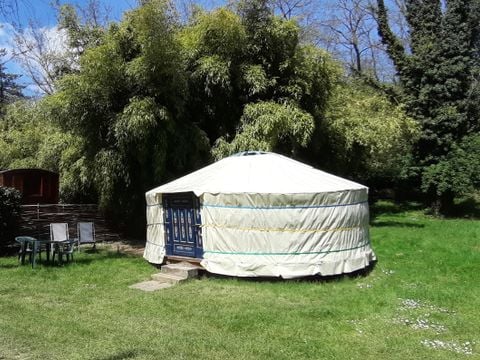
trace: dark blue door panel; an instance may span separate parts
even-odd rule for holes
[[[194,214],[194,230],[193,232],[196,237],[196,245],[195,256],[198,258],[203,258],[203,244],[201,226],[200,202],[198,198],[199,197],[194,196],[194,205],[195,209]]]
[[[203,255],[203,251],[201,235],[201,219],[199,205],[199,200],[195,197],[193,193],[181,193],[177,194],[167,194],[163,195],[163,202],[165,217],[165,233],[167,242],[166,247],[167,251],[167,255],[175,255],[201,258]]]

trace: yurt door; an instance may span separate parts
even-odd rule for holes
[[[192,193],[180,193],[178,194],[164,194],[163,199],[165,219],[166,245],[167,255],[192,257],[199,258],[203,258],[203,249],[201,233],[201,221],[199,203],[199,199]]]

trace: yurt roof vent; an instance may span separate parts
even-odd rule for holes
[[[247,156],[258,155],[262,155],[267,154],[267,152],[261,151],[257,151],[247,150],[249,151],[245,151],[234,154],[231,156]]]

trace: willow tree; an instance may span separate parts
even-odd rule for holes
[[[218,158],[240,150],[252,149],[277,151],[297,156],[302,148],[307,147],[316,125],[321,120],[330,91],[339,73],[339,68],[330,58],[328,54],[312,46],[302,45],[299,40],[300,28],[296,22],[275,16],[266,1],[241,1],[237,12],[223,8],[209,13],[199,12],[182,32],[180,38],[183,45],[189,74],[190,102],[188,106],[191,116],[206,132],[212,145],[216,143],[214,155]]]
[[[167,2],[153,0],[126,14],[122,22],[110,26],[97,46],[90,47],[80,57],[78,71],[63,77],[58,86],[59,91],[45,101],[53,118],[67,131],[82,139],[84,159],[84,175],[92,181],[99,197],[99,203],[106,210],[125,219],[129,219],[130,229],[134,229],[134,220],[138,219],[139,227],[143,225],[144,192],[172,176],[192,168],[201,151],[204,142],[197,128],[185,120],[184,108],[187,90],[180,45],[175,36],[178,26],[174,15],[171,11]]]
[[[419,125],[405,113],[404,106],[392,103],[386,95],[358,81],[346,81],[338,83],[329,102],[322,128],[323,132],[328,135],[328,147],[332,152],[327,161],[327,167],[336,173],[357,179],[367,183],[371,186],[387,186],[398,185],[399,181],[406,176],[413,145],[419,136]]]

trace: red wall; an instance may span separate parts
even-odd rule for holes
[[[58,203],[59,197],[59,175],[56,173],[39,169],[16,169],[14,170],[8,170],[0,172],[0,186],[13,187],[20,191],[23,195],[22,200],[22,204],[54,204]]]

